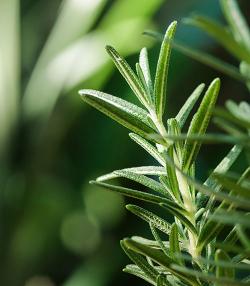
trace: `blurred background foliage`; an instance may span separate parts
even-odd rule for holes
[[[124,211],[124,198],[88,185],[89,180],[114,169],[151,163],[146,155],[128,139],[127,131],[82,103],[77,93],[78,88],[100,89],[131,101],[131,91],[115,69],[104,50],[106,44],[114,45],[134,66],[140,47],[147,46],[152,64],[156,64],[159,43],[141,34],[147,29],[163,31],[174,18],[179,21],[176,39],[192,47],[209,52],[233,64],[238,62],[200,30],[182,24],[181,19],[196,11],[223,22],[221,11],[217,0],[191,0],[187,1],[139,0],[0,0],[0,178],[0,285],[51,286],[55,285],[72,286],[99,286],[126,285],[133,283],[135,278],[122,274],[121,269],[127,260],[119,246],[119,238],[135,233],[143,235],[148,232],[142,224]],[[173,50],[169,78],[170,106],[168,113],[172,116],[199,82],[209,83],[216,76],[222,77],[222,90],[219,101],[220,105],[229,98],[239,101],[248,99],[248,91],[244,85],[188,58]],[[207,146],[199,159],[198,176],[202,179],[216,163],[217,158],[223,158],[229,146]],[[250,18],[250,1],[239,1],[246,18]],[[143,285],[142,281],[136,280],[137,285]]]

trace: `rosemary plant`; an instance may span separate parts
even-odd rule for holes
[[[249,140],[234,145],[203,184],[195,178],[195,163],[202,143],[206,138],[205,134],[216,102],[220,87],[220,80],[217,78],[212,81],[206,90],[195,114],[188,125],[187,121],[190,113],[205,89],[205,85],[201,84],[193,91],[176,116],[165,121],[163,117],[167,98],[167,79],[171,48],[171,42],[175,32],[177,23],[173,21],[166,31],[160,50],[154,81],[151,77],[146,47],[141,50],[135,73],[124,59],[114,48],[107,46],[107,52],[139,101],[142,107],[133,104],[115,96],[95,90],[81,90],[80,94],[83,100],[130,130],[130,137],[155,159],[157,165],[135,167],[118,170],[100,177],[90,183],[115,192],[157,205],[159,209],[164,210],[168,215],[164,218],[140,206],[130,204],[126,206],[129,211],[148,223],[151,230],[153,239],[138,237],[126,238],[121,241],[122,248],[134,264],[129,265],[123,270],[145,280],[153,285],[161,286],[174,285],[250,285],[247,276],[250,270],[249,262],[250,248],[250,242],[246,230],[250,225],[247,214],[250,209],[249,180],[249,168],[241,175],[227,173],[244,148],[249,148]],[[106,182],[119,177],[123,177],[136,182],[146,187],[145,192],[119,186]],[[184,124],[189,126],[187,134],[181,134]],[[246,116],[236,122],[246,121]],[[248,133],[250,125],[245,126]],[[226,139],[218,135],[218,139]],[[234,105],[234,114],[236,109]]]

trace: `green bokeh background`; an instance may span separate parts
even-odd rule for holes
[[[159,43],[141,34],[147,29],[163,31],[173,19],[179,21],[176,38],[184,43],[216,55],[234,64],[235,60],[200,31],[184,25],[180,20],[196,11],[223,22],[218,0],[177,0],[173,1],[153,0],[53,0],[0,0],[0,206],[0,285],[13,286],[51,286],[55,285],[78,286],[145,285],[142,281],[121,272],[122,268],[128,261],[119,246],[119,239],[133,234],[150,236],[147,225],[125,211],[124,204],[129,201],[118,195],[102,191],[88,184],[89,180],[115,169],[155,163],[127,137],[128,131],[83,103],[77,92],[80,88],[99,89],[134,102],[133,95],[119,73],[115,69],[105,52],[105,44],[114,45],[127,59],[131,65],[135,66],[140,48],[148,46],[152,72],[156,65]],[[169,78],[169,96],[166,117],[174,115],[191,92],[200,82],[208,83],[216,76],[222,77],[222,89],[219,100],[221,106],[228,97],[237,101],[248,98],[246,87],[188,58],[173,50]],[[198,163],[198,177],[203,179],[228,150],[228,146],[209,146],[203,147]],[[246,1],[239,1],[244,13],[249,20],[250,3]]]

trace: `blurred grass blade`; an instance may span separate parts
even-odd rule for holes
[[[203,30],[211,36],[226,49],[240,61],[244,60],[245,61],[250,64],[250,55],[249,51],[244,47],[246,46],[241,46],[232,36],[230,32],[227,28],[205,17],[197,15],[196,15],[189,18],[185,19],[185,23],[188,24],[195,26]]]
[[[67,78],[60,78],[55,81],[56,75],[51,76],[49,72],[51,65],[55,58],[83,36],[90,28],[94,22],[95,22],[107,0],[100,0],[92,1],[84,0],[80,1],[70,0],[63,0],[59,12],[58,16],[41,53],[30,78],[25,91],[23,101],[24,116],[29,119],[34,118],[48,116],[53,108],[58,98],[64,87],[65,82]],[[70,60],[73,56],[74,67],[75,69],[76,57],[79,57],[79,53],[76,53],[76,49],[74,49],[74,53],[70,53],[70,57],[64,57],[62,61],[64,65],[62,69],[67,70],[66,75],[68,78],[69,69],[72,69],[72,62],[65,64],[65,60]]]
[[[203,90],[204,90],[205,84],[200,84],[193,92],[186,101],[176,116],[177,117],[175,117],[181,128],[183,127],[185,123],[187,118],[189,115],[195,104],[199,98]]]
[[[119,71],[125,79],[129,85],[132,90],[135,94],[139,100],[144,106],[148,106],[149,102],[148,103],[148,98],[144,88],[143,87],[138,78],[126,61],[113,47],[107,45],[106,49]]]
[[[177,22],[172,22],[168,28],[165,34],[161,47],[158,61],[157,66],[154,86],[154,90],[155,104],[156,112],[158,119],[162,120],[162,117],[164,112],[166,100],[167,83],[168,71],[171,49],[171,43],[170,43],[174,35],[176,28]]]
[[[201,103],[198,110],[194,116],[190,124],[188,131],[188,135],[196,134],[201,135],[205,133],[209,123],[215,103],[216,102],[220,87],[220,79],[215,79],[209,86]],[[191,142],[187,139],[185,142],[183,158],[182,166],[184,171],[187,171],[194,161],[200,149],[201,143],[195,142]]]
[[[236,41],[243,45],[250,51],[250,32],[248,24],[240,10],[240,9],[236,0],[220,0],[220,3],[224,14],[230,26],[232,32]]]
[[[140,136],[136,134],[132,133],[129,134],[129,135],[132,140],[134,141],[150,154],[156,160],[163,166],[165,166],[165,162],[163,157],[161,153],[152,145],[146,140]]]
[[[135,205],[126,205],[126,208],[131,212],[142,219],[150,224],[154,227],[167,234],[171,233],[170,232],[170,224],[165,220],[151,212],[140,207]]]
[[[132,172],[136,174],[147,175],[157,176],[166,175],[166,171],[164,167],[156,166],[143,166],[139,167],[135,167],[127,168],[119,170],[120,171],[128,171]],[[96,179],[96,181],[104,181],[112,179],[119,177],[118,175],[113,172],[106,174],[101,176]]]
[[[20,10],[19,12],[20,1],[14,0],[7,1],[0,1],[0,22],[1,20],[0,31],[1,38],[0,47],[0,159],[3,154],[7,154],[7,149],[16,124],[19,111],[19,100],[20,78],[20,53],[19,49],[20,45],[19,41],[20,25]]]
[[[79,92],[83,100],[89,104],[102,112],[116,121],[122,125],[135,132],[147,138],[150,138],[150,133],[155,132],[149,125],[147,121],[147,112],[141,108],[135,105],[117,97],[101,92],[93,90],[82,90]]]
[[[153,91],[153,85],[152,81],[151,76],[149,65],[148,57],[148,53],[146,48],[143,48],[140,53],[139,60],[139,64],[143,73],[143,74],[147,88],[148,94],[150,95],[150,99],[152,103],[154,102]]]
[[[216,269],[216,277],[219,278],[225,278],[232,279],[232,281],[235,277],[235,272],[234,268],[230,268],[219,266],[217,266]],[[230,262],[231,260],[227,253],[222,250],[218,249],[215,254],[215,262]],[[221,284],[220,283],[216,283],[216,286],[221,286]]]
[[[204,52],[188,46],[187,45],[173,39],[172,44],[172,48],[186,56],[203,64],[208,66],[241,82],[246,82],[249,78],[250,80],[250,75],[245,73],[240,73],[236,67],[222,60],[221,59]],[[163,36],[163,35],[157,32],[149,30],[145,30],[144,34],[152,37],[160,41],[162,40]]]

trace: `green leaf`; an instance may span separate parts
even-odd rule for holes
[[[143,256],[128,248],[124,242],[125,241],[121,241],[120,243],[122,248],[129,258],[141,269],[150,280],[155,281],[157,277],[159,274],[159,272],[155,270],[155,268],[151,266]]]
[[[204,90],[205,84],[200,84],[193,92],[189,97],[176,116],[176,119],[180,125],[181,129],[183,127],[186,121],[186,120],[194,106],[202,92]]]
[[[223,267],[221,266],[217,266],[216,269],[216,277],[219,278],[225,278],[232,279],[232,281],[235,277],[235,272],[234,268]],[[215,261],[218,262],[230,262],[231,260],[227,253],[222,250],[218,249],[215,254]],[[216,286],[220,286],[224,284],[216,283]]]
[[[220,87],[220,81],[217,77],[210,85],[202,101],[198,110],[194,116],[190,124],[188,131],[188,135],[196,134],[201,135],[205,133],[209,123],[210,118],[212,114],[212,111],[216,102]],[[182,166],[183,166],[183,170],[187,171],[195,160],[200,148],[201,143],[197,142],[189,142],[187,138],[185,143],[184,150]]]
[[[167,234],[171,233],[170,232],[170,224],[165,220],[151,212],[140,207],[135,205],[126,205],[126,208],[131,212],[139,217],[150,224],[154,227]]]
[[[169,188],[177,201],[181,203],[182,203],[182,199],[181,201],[179,186],[176,174],[176,169],[172,166],[167,164],[166,168],[167,172],[167,178],[169,186]],[[174,153],[173,146],[170,146],[167,151],[168,156],[173,160],[174,160],[173,155]]]
[[[98,91],[85,89],[80,91],[79,92],[83,100],[103,113],[119,123],[132,131],[136,132],[142,136],[149,139],[152,137],[149,135],[155,132],[149,125],[147,118],[147,112],[143,109],[135,105],[124,100],[108,94]]]
[[[244,17],[239,8],[237,1],[233,0],[220,0],[220,3],[223,10],[223,12],[230,26],[232,32],[236,41],[242,45],[244,45],[249,51],[250,49],[250,33],[248,25]]]
[[[159,151],[152,145],[146,140],[140,136],[136,134],[132,133],[129,134],[129,135],[133,141],[134,141],[139,145],[145,150],[154,158],[163,166],[165,166],[165,161],[163,157]]]
[[[174,207],[169,206],[171,205],[167,205],[164,203],[160,203],[160,205],[164,208],[170,213],[174,216],[178,218],[181,222],[183,224],[194,234],[197,235],[197,231],[195,227],[192,223],[188,218],[188,215]]]
[[[170,255],[174,261],[175,260],[177,263],[182,264],[183,264],[183,262],[180,256],[181,250],[179,242],[179,235],[178,228],[175,222],[174,224],[172,224],[169,238],[170,250]]]
[[[139,60],[139,64],[141,68],[143,74],[147,89],[146,89],[149,95],[150,95],[150,99],[152,103],[154,102],[153,93],[153,86],[151,76],[148,59],[148,53],[146,48],[142,48],[140,53]]]
[[[155,104],[157,117],[161,120],[164,112],[166,99],[167,84],[168,68],[170,59],[171,45],[171,41],[174,35],[176,28],[177,22],[172,22],[168,28],[165,34],[161,47],[158,61],[157,66],[155,80],[154,88]]]
[[[128,171],[132,172],[136,174],[146,175],[159,176],[166,175],[166,171],[164,167],[156,166],[142,166],[138,167],[135,167],[127,168],[119,170],[117,171]],[[96,179],[96,181],[104,181],[112,179],[119,177],[118,175],[113,172],[106,174],[101,176]]]
[[[169,252],[166,246],[160,237],[156,229],[156,227],[155,229],[152,223],[150,223],[150,228],[153,235],[153,236],[158,243],[158,244],[160,248],[163,252],[164,253],[168,256],[169,254]]]
[[[208,18],[202,16],[196,15],[191,18],[185,19],[185,24],[190,24],[199,28],[203,30],[211,36],[226,49],[233,55],[241,61],[243,60],[247,62],[248,63],[250,63],[250,55],[248,49],[244,46],[240,45],[232,36],[231,32],[225,27],[215,22]]]
[[[157,276],[156,285],[159,286],[171,286],[171,285],[167,280],[167,275],[165,274],[160,274]]]
[[[142,104],[148,108],[149,104],[146,92],[143,87],[139,80],[133,71],[125,60],[114,48],[110,46],[106,46],[106,49],[108,53],[112,59],[118,69],[129,85],[130,87],[133,91]]]
[[[164,187],[160,183],[155,180],[140,174],[137,174],[133,172],[124,170],[123,170],[114,171],[114,173],[120,177],[123,177],[132,180],[141,184],[155,191],[156,192],[166,196],[166,195],[169,196]]]
[[[122,187],[109,184],[95,181],[91,181],[90,183],[104,188],[105,189],[109,191],[111,191],[122,194],[123,195],[135,198],[140,200],[158,204],[162,202],[167,202],[167,205],[169,202],[172,206],[173,203],[170,201],[162,197],[146,193],[132,189]]]
[[[172,266],[174,262],[172,259],[161,251],[156,249],[151,248],[145,245],[139,243],[131,239],[128,239],[128,238],[123,240],[123,241],[127,248],[132,250],[138,253],[148,257],[160,265],[166,268],[167,271],[179,278],[183,281],[190,285],[196,286],[199,285],[196,281],[189,276],[185,274],[184,275],[179,272],[172,269]]]
[[[125,272],[133,275],[138,277],[155,286],[155,281],[154,281],[149,278],[145,274],[138,266],[133,264],[130,264],[126,266],[123,270],[123,272]]]

